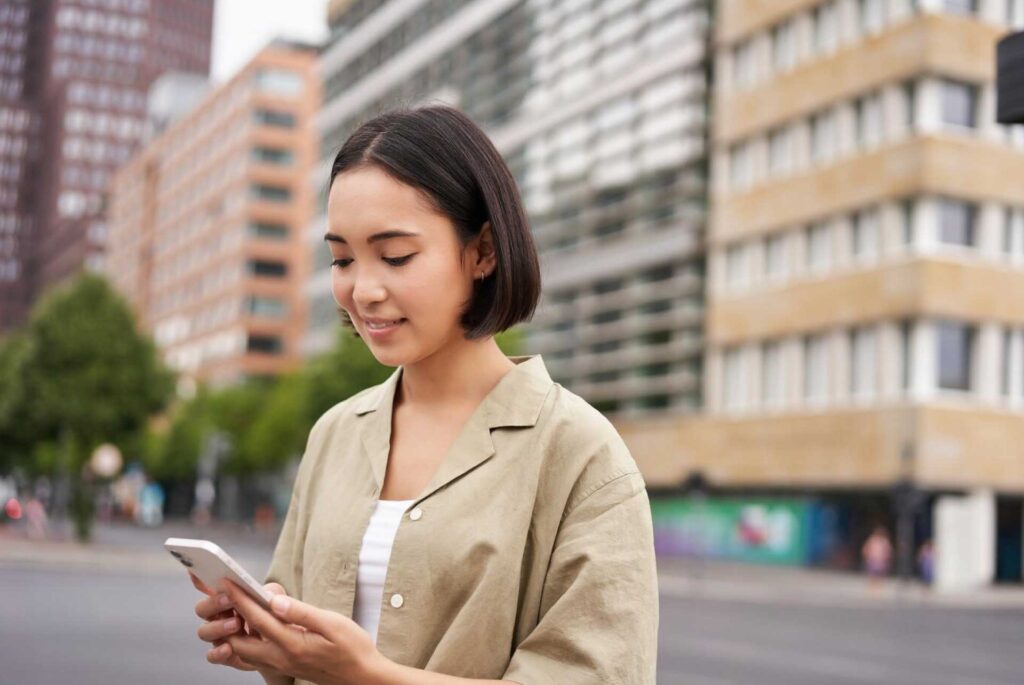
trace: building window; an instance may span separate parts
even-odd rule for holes
[[[793,67],[796,62],[797,52],[795,24],[791,21],[786,21],[776,26],[772,34],[772,44],[774,68],[778,72],[784,72]]]
[[[294,155],[291,150],[282,148],[255,147],[252,152],[253,159],[258,162],[266,163],[285,166],[293,164]]]
[[[793,137],[789,128],[782,128],[774,131],[768,136],[768,168],[774,176],[781,176],[787,173],[792,169],[793,151],[792,141]]]
[[[752,43],[748,40],[737,46],[734,53],[734,78],[736,87],[741,89],[748,87],[754,83],[754,62],[753,47]]]
[[[834,157],[836,136],[835,127],[835,119],[834,112],[830,110],[818,114],[813,117],[811,125],[811,159],[816,163],[822,163],[830,160]]]
[[[807,234],[807,264],[809,269],[818,271],[826,270],[831,266],[832,258],[832,227],[827,223],[818,223],[809,227]]]
[[[285,276],[287,272],[287,267],[286,262],[256,259],[247,261],[247,270],[250,275],[280,278]]]
[[[747,264],[747,246],[744,244],[737,244],[729,247],[726,252],[726,282],[728,290],[739,290],[746,286],[748,273]]]
[[[285,96],[294,96],[301,93],[303,84],[301,75],[295,72],[283,69],[273,68],[266,68],[256,73],[255,82],[257,89],[274,95]]]
[[[909,391],[911,382],[911,339],[912,326],[910,320],[902,320],[899,325],[899,344],[900,366],[900,386],[903,391]]]
[[[852,246],[853,254],[856,259],[868,261],[876,259],[879,253],[879,243],[880,223],[879,210],[873,209],[860,212],[855,216],[853,224],[853,235]]]
[[[267,222],[253,222],[248,225],[249,235],[256,238],[275,240],[287,240],[289,236],[289,231],[287,225]]]
[[[944,0],[943,5],[943,9],[945,12],[967,16],[972,16],[977,14],[977,0]]]
[[[723,364],[724,368],[723,401],[726,408],[733,409],[741,407],[744,385],[742,362],[742,351],[738,348],[725,350]]]
[[[282,341],[279,336],[256,335],[249,335],[247,341],[247,351],[252,353],[278,355],[282,353],[283,349]]]
[[[975,128],[977,124],[977,114],[978,96],[976,86],[961,82],[945,79],[942,83],[941,107],[943,123],[960,128]]]
[[[939,240],[945,244],[971,247],[975,246],[976,234],[975,226],[976,220],[976,207],[970,203],[943,197],[938,204],[939,214]]]
[[[815,8],[813,18],[815,49],[817,53],[822,54],[831,53],[838,45],[838,38],[837,5],[835,0],[830,0]]]
[[[940,389],[968,391],[972,388],[971,365],[975,332],[972,326],[954,322],[939,322],[936,327],[938,350],[938,367],[937,384]]]
[[[877,342],[875,330],[867,328],[861,328],[853,331],[851,338],[850,390],[855,397],[863,397],[872,395],[875,391],[876,384]]]
[[[764,404],[770,407],[777,407],[781,405],[783,400],[783,391],[782,346],[780,342],[771,342],[764,345],[763,350],[762,373],[762,393]]]
[[[884,6],[885,0],[859,0],[859,20],[862,33],[869,35],[877,33],[884,28]]]
[[[259,296],[252,296],[247,299],[247,313],[256,316],[275,318],[280,318],[285,316],[287,312],[286,302],[278,298]]]
[[[827,338],[823,333],[806,337],[804,343],[804,395],[807,400],[820,401],[827,397],[828,387]]]
[[[262,125],[284,128],[294,128],[296,124],[296,119],[295,115],[289,112],[273,110],[259,109],[254,112],[254,119],[255,123]]]
[[[262,184],[254,184],[250,186],[251,196],[255,199],[273,202],[288,202],[291,198],[291,192],[289,188]]]
[[[858,147],[869,149],[879,144],[882,139],[883,130],[882,101],[881,94],[875,93],[858,99],[856,103],[856,124],[855,129]]]
[[[768,237],[766,242],[765,255],[765,261],[767,278],[780,279],[785,277],[787,273],[788,262],[786,252],[788,234],[776,234]]]

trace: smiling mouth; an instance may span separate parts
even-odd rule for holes
[[[399,324],[407,320],[404,318],[400,319],[382,323],[375,323],[365,322],[368,329],[373,330],[382,330]]]

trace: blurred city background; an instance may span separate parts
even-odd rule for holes
[[[607,414],[626,440],[648,483],[661,578],[660,683],[727,684],[893,683],[1010,685],[1024,682],[1024,354],[1024,124],[1021,92],[997,89],[997,44],[1024,27],[1023,0],[118,0],[0,0],[0,683],[258,682],[258,677],[208,665],[196,634],[195,591],[161,544],[167,536],[212,538],[257,576],[265,572],[310,426],[327,408],[390,374],[339,324],[324,241],[327,180],[334,152],[361,122],[394,106],[441,102],[459,106],[486,130],[516,175],[542,261],[544,294],[534,320],[498,337],[507,354],[541,354],[553,378]]]

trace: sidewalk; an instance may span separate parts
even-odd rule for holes
[[[258,575],[266,569],[272,554],[278,531],[268,534],[256,531],[250,526],[217,522],[200,528],[188,521],[168,520],[158,527],[146,528],[127,522],[95,523],[91,542],[83,544],[74,539],[70,522],[53,525],[46,540],[28,539],[22,526],[0,525],[0,566],[12,565],[73,570],[73,569],[151,574],[181,574],[182,568],[162,547],[167,537],[200,538],[214,541],[246,568]]]
[[[663,595],[684,598],[702,598],[766,604],[785,604],[853,608],[890,608],[905,605],[957,608],[1024,610],[1024,586],[991,586],[962,592],[937,592],[917,580],[906,583],[897,579],[885,579],[872,587],[864,575],[858,573],[798,567],[782,567],[662,557],[658,559],[659,587]]]

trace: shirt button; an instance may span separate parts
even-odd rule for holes
[[[397,594],[393,594],[390,600],[391,605],[395,608],[399,608],[404,604],[404,600],[401,594],[395,593]]]
[[[422,516],[422,511],[419,507],[415,507],[409,514],[409,518],[414,521],[418,521]]]

